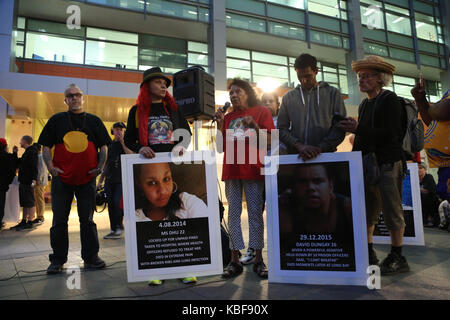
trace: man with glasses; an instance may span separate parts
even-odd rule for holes
[[[53,252],[49,257],[51,263],[47,270],[48,274],[61,273],[63,265],[67,260],[69,244],[68,231],[68,220],[74,195],[76,196],[79,219],[80,219],[81,256],[84,261],[86,269],[97,269],[105,267],[105,262],[98,257],[99,245],[96,225],[93,220],[93,214],[95,207],[96,186],[95,181],[97,176],[101,173],[107,157],[107,146],[111,141],[107,131],[101,119],[94,115],[85,112],[83,108],[83,93],[77,85],[71,83],[64,92],[65,97],[64,101],[68,107],[68,111],[55,114],[49,119],[40,136],[39,142],[43,147],[43,157],[48,169],[53,176],[51,189],[52,199],[53,221],[50,231],[50,239]],[[52,147],[54,152],[52,157]]]
[[[346,111],[342,96],[339,90],[331,86],[325,82],[317,82],[316,78],[318,73],[317,61],[316,58],[308,54],[302,54],[296,60],[294,66],[298,78],[300,83],[297,87],[289,92],[283,97],[278,119],[277,128],[279,129],[280,139],[288,148],[289,153],[298,153],[300,157],[306,160],[314,158],[323,152],[334,152],[345,137],[345,133],[334,124],[338,123],[332,119],[343,119],[346,115]]]
[[[405,159],[402,148],[402,144],[406,131],[406,112],[395,93],[384,89],[392,83],[395,66],[384,61],[381,57],[371,56],[352,63],[352,68],[358,75],[360,91],[366,93],[367,97],[360,105],[358,115],[358,121],[352,118],[348,118],[340,122],[339,126],[344,130],[355,134],[353,151],[361,151],[363,156],[374,153],[380,170],[380,178],[377,184],[365,184],[365,192],[369,261],[371,265],[378,264],[378,259],[373,248],[373,233],[382,211],[386,226],[390,233],[391,241],[391,252],[380,265],[382,275],[409,271],[409,266],[405,258],[402,254],[402,246],[405,224],[402,206],[402,183],[406,166]]]

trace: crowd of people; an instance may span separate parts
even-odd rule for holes
[[[284,95],[280,103],[277,93],[264,93],[260,100],[250,83],[241,79],[233,79],[229,85],[229,93],[232,109],[225,113],[220,109],[216,112],[217,128],[223,138],[224,161],[222,175],[228,207],[228,220],[231,255],[231,262],[225,267],[222,277],[229,278],[242,274],[244,265],[253,264],[253,271],[262,278],[268,278],[268,271],[263,259],[265,188],[261,170],[263,163],[256,149],[245,137],[255,135],[258,142],[260,129],[268,129],[267,142],[271,154],[296,154],[305,161],[312,160],[322,153],[335,152],[348,133],[354,138],[353,151],[362,151],[365,172],[377,168],[379,173],[377,182],[365,177],[365,191],[369,263],[380,265],[382,275],[409,271],[409,265],[402,252],[405,224],[402,207],[402,182],[406,172],[406,159],[402,146],[406,130],[406,113],[396,94],[384,88],[391,84],[396,67],[379,57],[371,56],[353,63],[352,68],[358,77],[359,90],[368,96],[360,104],[357,119],[347,116],[342,94],[338,89],[322,81],[317,81],[318,69],[316,57],[302,53],[296,60],[294,66],[299,82],[298,86]],[[127,123],[116,122],[111,129],[112,139],[100,118],[83,110],[83,91],[73,83],[63,92],[68,111],[53,115],[42,130],[37,144],[27,135],[19,143],[25,151],[21,158],[17,157],[17,146],[9,154],[5,138],[0,140],[0,160],[5,172],[0,179],[0,222],[4,214],[5,195],[18,169],[20,204],[23,209],[23,220],[11,229],[20,230],[32,229],[44,221],[43,190],[48,183],[47,170],[51,175],[51,200],[53,220],[50,232],[52,252],[47,274],[61,273],[67,258],[69,245],[68,218],[75,195],[80,223],[81,255],[87,269],[105,268],[105,262],[98,256],[99,246],[97,228],[93,219],[96,191],[104,187],[107,196],[111,231],[103,238],[110,239],[122,238],[124,232],[120,155],[125,154],[139,154],[146,158],[154,158],[158,152],[171,152],[182,153],[189,147],[191,134],[187,120],[168,90],[172,80],[157,66],[144,72],[136,105],[130,109]],[[448,150],[450,98],[448,91],[438,103],[432,106],[428,103],[424,85],[422,81],[411,91],[423,122],[429,127],[425,135],[425,145],[430,167],[439,168],[437,187],[431,175],[426,174],[427,166],[421,163],[419,173],[424,219],[424,223],[448,228],[450,187],[450,155]],[[169,200],[179,204],[189,200],[184,193],[177,192],[173,182],[161,172],[160,183],[151,187],[140,183],[135,187],[147,196],[147,204],[137,214],[140,221],[167,220],[167,203],[161,204],[151,201],[152,188],[160,188],[159,192],[172,192]],[[373,233],[382,211],[391,239],[391,252],[380,263],[373,245]],[[242,235],[241,218],[244,192],[249,220],[249,242],[246,248]],[[237,161],[237,140],[245,139],[245,163]],[[189,132],[189,138],[172,139],[172,132],[181,128]],[[271,146],[271,129],[279,129],[280,142],[278,146]],[[233,144],[234,157],[227,157],[227,144]],[[142,176],[154,171],[153,166],[142,167]],[[250,163],[248,155],[254,152],[258,155],[256,163]],[[327,182],[329,178],[321,168],[314,168]],[[309,180],[315,170],[302,172]],[[183,279],[185,283],[197,282],[195,277]],[[153,278],[148,284],[157,285],[163,282]],[[175,216],[182,214],[179,208],[171,213]],[[247,252],[242,256],[241,249]]]

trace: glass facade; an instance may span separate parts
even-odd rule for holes
[[[104,0],[75,0],[73,1],[83,2],[112,7],[135,11],[144,12],[153,14],[171,16],[178,18],[190,20],[194,20],[209,23],[209,0],[179,0],[175,1],[161,0]]]
[[[34,19],[27,19],[19,17],[18,29],[16,33],[16,57],[21,58],[106,67],[135,70],[145,70],[154,66],[160,66],[164,72],[173,73],[194,65],[202,65],[208,72],[208,47],[207,43],[194,42],[180,39],[143,34],[132,33],[84,26],[79,30],[69,30],[65,24]]]
[[[84,26],[80,29],[69,30],[65,24],[29,18],[19,17],[14,35],[16,42],[16,57],[20,58],[133,70],[145,70],[153,66],[160,66],[164,72],[173,73],[194,65],[201,65],[208,71],[209,60],[208,44],[182,39]],[[447,68],[438,1],[413,0],[414,10],[409,9],[409,0],[360,0],[364,52],[411,63],[417,63],[414,48],[416,43],[421,64],[442,69]],[[349,49],[350,37],[348,33],[347,1],[329,0],[226,0],[226,26],[233,28],[244,29],[283,37],[338,48]],[[239,77],[257,83],[268,80],[283,87],[294,87],[298,82],[293,66],[296,58],[257,51],[227,47],[227,78]],[[155,0],[146,3],[148,13],[209,22],[209,0],[174,1]],[[347,71],[346,66],[320,61],[318,80],[327,82],[340,89],[342,93],[348,94]],[[83,2],[132,10],[144,10],[144,1],[108,0],[87,0]],[[410,90],[418,79],[396,76],[391,88],[401,96],[410,97]],[[443,89],[438,82],[427,81],[431,101],[439,99]],[[417,34],[417,42],[413,37]]]
[[[226,6],[227,10],[226,19],[226,23],[228,27],[243,29],[275,35],[304,41],[308,39],[307,32],[309,26],[311,42],[334,47],[349,49],[347,10],[347,5],[346,1],[333,0],[310,0],[306,1],[300,0],[226,0]]]
[[[366,53],[371,54],[378,54],[400,60],[417,63],[415,56],[413,36],[415,32],[417,36],[417,48],[419,55],[421,64],[436,67],[443,69],[448,68],[444,58],[444,51],[442,47],[443,41],[442,28],[439,10],[439,1],[414,0],[411,14],[408,0],[386,0],[382,1],[370,0],[360,0],[361,6],[361,16],[363,25],[364,47]]]

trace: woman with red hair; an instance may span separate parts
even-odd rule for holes
[[[183,114],[173,98],[167,90],[172,81],[163,73],[159,67],[154,67],[144,72],[136,105],[131,108],[129,113],[127,127],[124,137],[124,142],[129,149],[148,158],[154,158],[156,152],[171,152],[174,147],[180,144],[186,150],[190,144],[191,132],[189,126]],[[190,139],[185,139],[181,138],[174,141],[171,139],[173,131],[181,128],[186,130]]]
[[[191,140],[191,133],[190,128],[182,112],[178,107],[173,97],[169,93],[167,89],[171,85],[171,80],[163,73],[159,67],[155,67],[145,71],[143,77],[136,105],[131,108],[129,112],[127,127],[124,137],[124,141],[127,147],[134,152],[142,155],[147,158],[154,158],[157,152],[170,152],[176,147],[183,147],[179,150],[187,149]],[[185,129],[186,131],[179,140],[172,140],[172,134],[175,129]],[[198,280],[194,277],[183,278],[184,283],[194,283]],[[150,280],[148,285],[158,285],[162,284],[162,280]]]

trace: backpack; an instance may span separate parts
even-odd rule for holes
[[[406,112],[406,132],[403,141],[402,149],[403,148],[406,160],[411,160],[414,158],[414,154],[421,151],[424,147],[424,126],[422,121],[418,117],[418,109],[416,105],[410,100],[405,98],[398,97],[400,103],[404,108]]]

